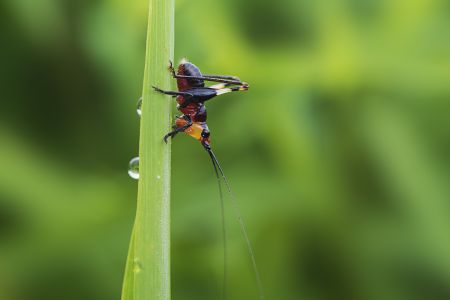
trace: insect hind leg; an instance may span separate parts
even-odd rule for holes
[[[218,96],[219,95],[220,95],[232,92],[240,91],[244,91],[248,90],[248,86],[246,85],[240,85],[242,86],[230,87],[232,88],[224,87],[218,87],[216,92]]]
[[[226,79],[241,82],[240,78],[236,76],[226,75],[221,75],[207,74],[203,74],[203,77],[207,78],[216,79]]]

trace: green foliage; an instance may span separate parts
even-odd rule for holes
[[[442,0],[394,1],[349,0],[341,1],[197,1],[177,0],[175,61],[185,55],[206,73],[233,74],[250,83],[249,92],[224,95],[208,103],[208,122],[213,146],[238,197],[249,230],[268,299],[365,299],[417,300],[450,298],[449,187],[449,79],[448,6]],[[118,299],[135,207],[136,183],[125,175],[129,158],[136,156],[139,125],[134,106],[141,93],[145,47],[147,1],[47,1],[29,7],[24,0],[4,0],[0,5],[0,31],[2,35],[0,82],[1,106],[0,117],[0,299],[17,300],[85,299],[89,300]],[[180,134],[174,141],[172,163],[172,299],[217,299],[220,294],[222,253],[221,246],[220,209],[214,173],[206,154],[194,140]],[[245,245],[227,207],[229,230],[229,295],[232,300],[257,298]],[[161,68],[161,76],[170,76]]]
[[[174,0],[150,0],[148,22],[147,45],[143,86],[140,144],[139,186],[136,218],[130,243],[121,300],[170,299],[170,146],[164,144],[161,137],[170,130],[170,115],[171,105],[163,95],[154,92],[151,86],[157,86],[170,91],[170,78],[167,74],[168,62],[173,60],[174,37]]]

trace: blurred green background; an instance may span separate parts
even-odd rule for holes
[[[206,73],[235,74],[251,84],[249,92],[226,95],[207,103],[213,146],[235,191],[246,220],[268,299],[349,300],[450,299],[450,2],[443,0],[344,0],[340,1],[284,0],[176,0],[176,61],[186,56]],[[136,102],[141,94],[147,18],[147,2],[110,0],[83,1],[31,0],[4,0],[0,2],[0,98],[0,300],[102,300],[119,299],[127,250],[135,209],[137,182],[127,177],[127,162],[138,153],[139,121],[136,114]],[[218,299],[221,292],[222,254],[219,200],[215,178],[208,156],[194,139],[181,135],[174,140],[172,174],[172,299]],[[231,299],[257,299],[250,261],[229,204],[227,209],[230,253],[228,293]]]

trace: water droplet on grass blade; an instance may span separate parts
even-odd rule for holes
[[[142,266],[139,260],[140,259],[135,258],[133,261],[134,265],[133,267],[133,271],[134,273],[138,273],[141,272],[142,268]]]
[[[140,97],[137,103],[137,113],[140,118],[141,116],[142,112],[141,108],[142,106],[142,97]]]
[[[139,157],[134,157],[136,158],[131,159],[129,163],[128,172],[129,176],[134,179],[138,180],[139,178]]]

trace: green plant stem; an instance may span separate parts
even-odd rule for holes
[[[143,87],[143,97],[141,121],[139,154],[140,158],[137,209],[136,217],[129,249],[122,294],[122,300],[170,300],[170,142],[167,146],[161,138],[170,130],[171,103],[166,97],[153,91],[152,85],[165,89],[170,89],[170,76],[168,70],[169,60],[173,60],[174,38],[174,0],[149,0],[149,12],[146,53]]]

